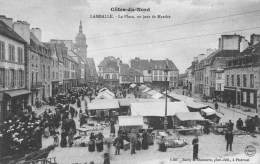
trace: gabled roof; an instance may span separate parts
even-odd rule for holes
[[[149,61],[149,60],[142,59],[136,58],[134,59],[133,59],[129,62],[131,62],[131,67],[142,71],[144,70],[148,70],[152,69],[152,67]]]
[[[0,19],[0,34],[12,39],[23,44],[26,44],[26,41],[20,36],[11,28],[2,21]]]
[[[166,65],[168,65],[168,69],[175,71],[179,71],[178,70],[176,66],[172,61],[167,59],[168,60],[150,60],[150,62],[152,66],[153,69],[165,69],[166,67]]]

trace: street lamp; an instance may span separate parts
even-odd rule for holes
[[[168,83],[168,78],[167,80],[169,70],[168,65],[166,62],[166,67],[164,71],[165,75],[165,89],[166,93],[165,102],[165,113],[164,124],[164,128],[166,132],[167,130],[167,124],[168,126],[167,117],[167,97]]]

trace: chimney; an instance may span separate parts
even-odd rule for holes
[[[220,47],[219,45],[220,50],[240,50],[240,42],[241,36],[236,34],[232,35],[222,35],[220,40],[219,43]]]
[[[252,34],[250,37],[250,45],[254,45],[260,42],[260,34]]]
[[[41,43],[42,40],[42,32],[40,28],[32,28],[31,31]]]
[[[13,28],[13,19],[11,18],[9,18],[4,15],[0,15],[0,20],[2,21],[11,28]]]
[[[24,21],[17,21],[13,23],[13,27],[14,31],[18,34],[29,44],[30,42],[30,24]]]

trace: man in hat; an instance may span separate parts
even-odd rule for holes
[[[198,154],[199,142],[198,135],[196,134],[194,139],[192,140],[193,150],[193,161],[198,160]]]
[[[228,151],[228,147],[231,152],[232,150],[233,136],[233,134],[231,130],[228,130],[226,134],[225,135],[226,143],[227,141],[226,147],[226,151]]]

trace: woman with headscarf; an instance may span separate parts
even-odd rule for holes
[[[148,148],[148,141],[147,132],[144,131],[142,135],[142,149],[147,150]]]

